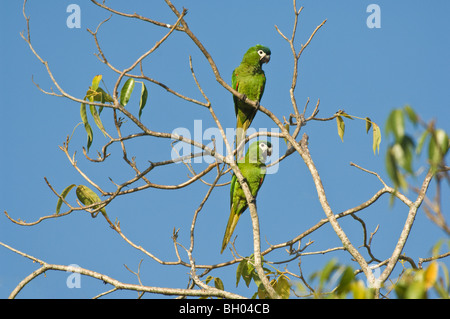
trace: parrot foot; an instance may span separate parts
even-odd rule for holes
[[[240,99],[244,102],[245,102],[248,98],[246,94],[242,94]]]

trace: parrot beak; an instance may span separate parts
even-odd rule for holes
[[[272,147],[269,147],[267,150],[267,156],[271,156],[272,152]]]
[[[261,55],[260,62],[263,63],[268,63],[270,60],[270,55],[266,54],[262,56]]]

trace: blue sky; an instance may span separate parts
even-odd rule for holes
[[[359,117],[369,117],[382,128],[391,109],[410,104],[424,120],[437,119],[437,126],[450,131],[449,117],[450,27],[447,22],[450,2],[441,0],[425,6],[423,1],[355,1],[350,5],[341,1],[310,1],[297,1],[303,6],[296,38],[297,50],[323,20],[328,20],[304,52],[300,61],[296,99],[301,108],[310,97],[309,113],[320,97],[320,117],[329,117],[340,109]],[[45,90],[56,89],[41,64],[18,34],[26,28],[21,1],[1,1],[0,6],[0,41],[2,45],[0,64],[1,119],[0,136],[0,209],[15,217],[29,222],[54,212],[57,199],[45,183],[44,176],[59,192],[70,184],[86,184],[59,148],[80,121],[79,104],[63,98],[47,96],[37,89],[31,78]],[[231,72],[239,63],[247,48],[258,43],[271,47],[271,63],[264,65],[267,81],[262,104],[280,118],[293,113],[289,93],[293,65],[290,48],[275,30],[274,24],[288,36],[292,32],[293,14],[291,1],[173,1],[177,8],[189,8],[186,21],[213,57],[222,76],[231,84]],[[74,264],[106,274],[124,282],[137,283],[136,277],[123,267],[124,263],[134,271],[142,258],[142,281],[148,285],[185,288],[189,269],[182,266],[161,266],[132,248],[110,229],[101,217],[93,219],[86,212],[74,212],[66,217],[47,220],[33,227],[16,226],[4,216],[0,217],[0,241],[49,263]],[[95,43],[87,28],[92,30],[111,14],[87,1],[77,2],[81,9],[81,28],[68,29],[66,7],[74,1],[29,1],[26,12],[31,18],[31,38],[35,49],[47,61],[58,82],[69,94],[82,98],[95,75],[102,74],[109,90],[114,86],[117,76],[97,59]],[[376,178],[349,166],[350,161],[379,173],[388,182],[384,166],[384,156],[388,141],[384,134],[379,155],[373,155],[371,134],[366,135],[364,121],[347,121],[344,143],[339,139],[335,122],[310,122],[301,130],[309,135],[310,151],[321,176],[333,212],[338,213],[366,201],[382,186]],[[176,192],[153,189],[115,199],[106,209],[111,220],[119,220],[123,231],[132,240],[165,261],[176,260],[171,237],[173,228],[180,228],[179,241],[188,247],[191,218],[209,187],[198,182]],[[282,162],[276,174],[269,174],[257,198],[263,248],[292,239],[324,217],[311,176],[299,156],[294,154]],[[175,32],[144,64],[145,73],[187,96],[203,100],[191,76],[188,59],[191,55],[197,77],[223,126],[234,128],[235,118],[231,95],[216,82],[207,62],[186,35]],[[164,35],[168,30],[140,21],[114,16],[100,28],[99,40],[109,61],[118,68],[126,68]],[[195,120],[202,120],[203,130],[214,125],[208,111],[203,107],[185,102],[148,82],[149,98],[141,120],[151,130],[169,132],[180,127],[193,131]],[[195,252],[196,264],[224,262],[233,258],[229,252],[220,255],[220,247],[229,212],[229,187],[216,187],[197,219]],[[390,209],[388,196],[384,196],[377,203],[358,215],[366,221],[369,232],[381,225],[373,240],[373,251],[380,260],[389,257],[404,224],[407,209],[398,202]],[[90,163],[83,157],[82,148],[86,143],[86,132],[79,125],[72,138],[70,153],[75,152],[79,167],[106,190],[115,190],[108,177],[119,183],[134,177],[133,170],[123,162],[120,146],[111,147],[111,157],[103,164]],[[83,276],[80,289],[68,289],[66,283],[67,273],[50,272],[32,282],[19,294],[19,298],[89,298],[108,289],[100,282]],[[418,215],[404,252],[415,260],[429,256],[432,246],[446,235],[427,219],[422,210]],[[5,298],[22,279],[37,268],[31,261],[0,247],[0,298]],[[170,140],[144,138],[130,143],[126,150],[136,156],[137,165],[170,159]],[[109,2],[112,8],[173,24],[176,19],[163,1]],[[174,184],[184,181],[189,173],[184,165],[172,165],[155,171],[148,176],[155,183]],[[307,251],[317,251],[342,245],[328,224],[305,239],[314,241]],[[302,258],[302,269],[306,275],[318,270],[332,258],[357,267],[344,252]],[[247,211],[235,230],[239,252],[247,256],[252,253],[251,221]],[[223,279],[226,289],[251,297],[256,286],[234,288],[236,265],[210,273]],[[352,218],[339,220],[355,246],[362,245],[361,225]],[[381,29],[371,29],[366,26],[367,5],[377,3],[381,9]],[[89,154],[93,158],[107,141],[94,126],[94,140]],[[276,126],[265,116],[259,113],[251,126],[269,130]],[[103,123],[110,134],[116,134],[110,110],[102,112]],[[139,99],[136,91],[126,108],[137,116]],[[280,251],[270,256],[273,261],[288,259],[287,253]],[[137,129],[129,120],[123,127],[125,133],[136,133]],[[135,298],[136,292],[117,292],[114,297]],[[290,271],[298,272],[295,261],[287,266]],[[210,174],[204,179],[212,183],[215,176]],[[281,155],[285,150],[285,143],[279,142]],[[67,199],[76,203],[73,191]],[[443,195],[444,212],[449,203]],[[442,192],[449,194],[448,184]]]

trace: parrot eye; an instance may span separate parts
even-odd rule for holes
[[[258,53],[260,56],[264,56],[265,54],[263,50],[259,50]]]

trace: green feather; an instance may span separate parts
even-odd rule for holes
[[[251,144],[243,161],[238,163],[238,166],[250,189],[251,194],[255,199],[265,177],[266,171],[265,159],[267,155],[270,155],[271,151],[271,143],[264,141],[256,141]],[[223,239],[221,253],[225,249],[229,242],[239,219],[243,212],[247,209],[248,205],[245,195],[235,175],[233,175],[230,188],[230,214],[229,218]],[[267,146],[265,153],[261,147],[263,143]]]
[[[264,91],[266,80],[265,74],[262,68],[262,64],[269,62],[271,53],[270,49],[261,45],[257,45],[250,48],[245,54],[240,65],[232,72],[232,88],[244,95],[250,100],[260,102]],[[237,118],[236,127],[236,146],[237,148],[244,138],[247,130],[256,115],[257,109],[235,96],[233,96],[236,118]],[[241,157],[242,153],[242,150],[237,153],[237,158]]]

